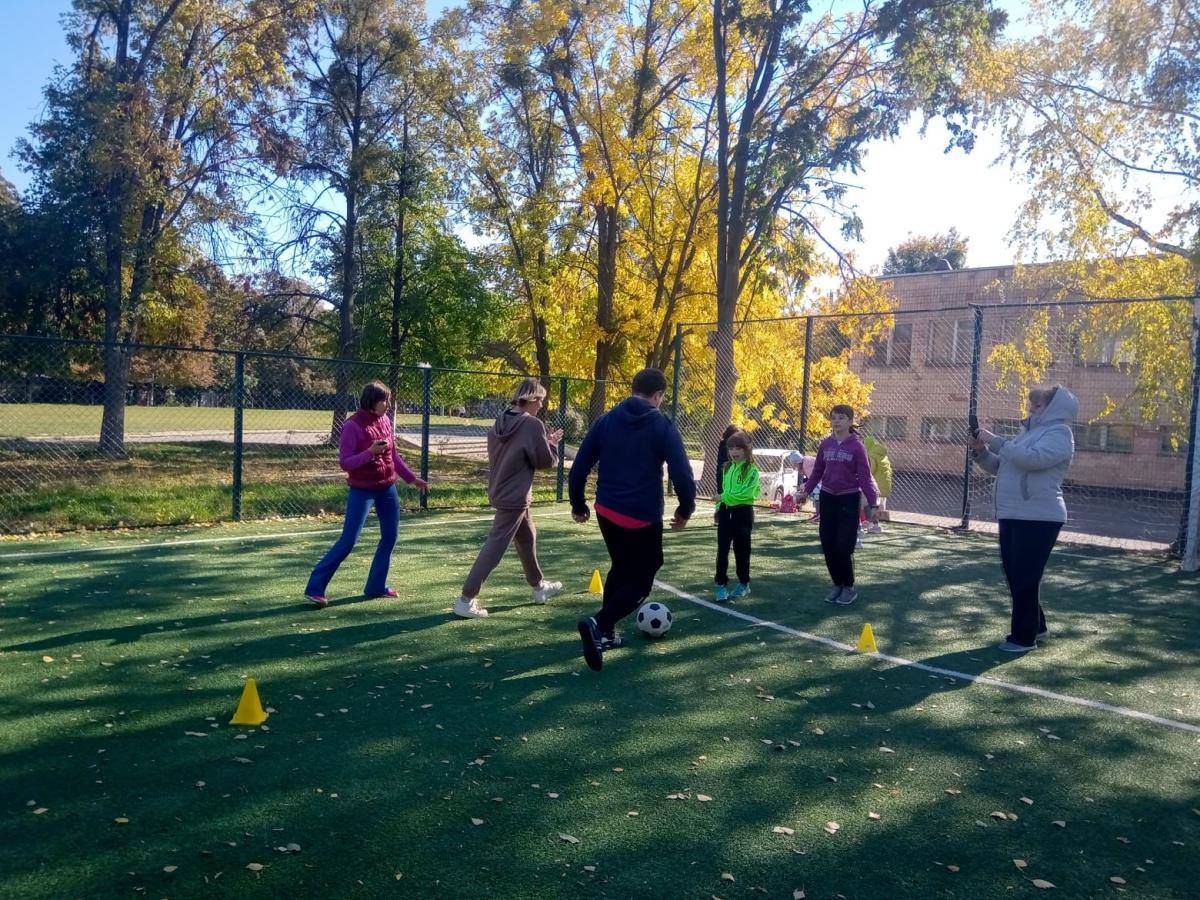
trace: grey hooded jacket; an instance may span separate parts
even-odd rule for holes
[[[1070,391],[1059,385],[1046,409],[1031,419],[1027,431],[1011,439],[996,437],[990,441],[987,448],[973,453],[974,460],[982,469],[997,476],[993,489],[996,519],[1066,522],[1067,514],[1062,491],[1062,484],[1073,457],[1074,445],[1071,424],[1078,412],[1078,401]]]

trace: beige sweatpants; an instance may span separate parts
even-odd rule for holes
[[[536,531],[529,507],[521,509],[497,509],[491,530],[472,567],[463,586],[462,595],[468,599],[477,597],[485,581],[502,559],[510,544],[515,544],[526,579],[531,586],[537,587],[544,578],[536,556]]]

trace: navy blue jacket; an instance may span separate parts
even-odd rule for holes
[[[678,499],[677,515],[686,519],[694,512],[696,491],[691,465],[686,455],[679,432],[668,418],[645,399],[632,395],[596,420],[586,435],[572,464],[569,476],[569,495],[572,511],[581,514],[588,511],[585,495],[586,482],[593,467],[599,464],[595,502],[616,512],[645,521],[661,521],[664,509],[662,466],[665,461]]]

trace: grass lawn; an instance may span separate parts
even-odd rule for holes
[[[30,533],[95,528],[155,526],[226,521],[232,517],[233,446],[223,442],[129,444],[127,460],[104,459],[92,448],[74,448],[68,458],[58,454],[48,458],[0,448],[0,504],[0,533]],[[258,444],[246,446],[243,462],[243,519],[342,513],[346,495],[344,476],[337,467],[336,454],[328,447]],[[485,461],[430,454],[430,471],[433,488],[426,501],[431,508],[457,509],[487,506]],[[556,472],[538,473],[534,499],[544,502],[555,498]],[[411,510],[420,506],[418,491],[400,484],[401,503]],[[413,469],[419,471],[419,450],[402,450]]]
[[[278,523],[0,543],[0,680],[6,724],[0,735],[0,895],[21,898],[142,895],[182,897],[797,897],[820,898],[1068,896],[1195,897],[1200,843],[1200,730],[1200,695],[1200,581],[1160,559],[1063,546],[1054,554],[1043,593],[1053,637],[1034,653],[1014,658],[993,649],[1006,630],[1007,608],[993,539],[893,526],[856,555],[862,599],[850,609],[821,603],[827,582],[813,527],[763,513],[756,531],[752,594],[732,611],[850,644],[870,621],[883,653],[963,675],[936,674],[896,661],[845,652],[658,591],[676,614],[670,635],[609,653],[601,674],[582,665],[574,621],[597,605],[582,589],[607,556],[595,525],[576,526],[558,505],[537,509],[542,564],[568,591],[546,606],[532,606],[511,554],[486,587],[490,620],[456,621],[447,612],[488,526],[488,515],[437,513],[404,518],[391,576],[400,600],[362,598],[369,542],[347,561],[322,612],[297,603],[309,567],[332,540],[337,523]],[[662,581],[685,593],[710,598],[714,531],[702,513],[685,532],[668,534]],[[245,677],[255,677],[271,717],[261,729],[228,726]],[[966,674],[1067,695],[1090,706],[973,682]],[[1175,726],[1127,717],[1100,704],[1161,716]]]
[[[102,411],[101,406],[58,404],[10,404],[0,404],[0,437],[57,437],[99,435]],[[232,431],[234,415],[233,408],[173,406],[150,407],[130,405],[126,409],[126,433],[131,435],[161,432],[187,432]],[[243,428],[247,431],[321,431],[331,428],[331,413],[327,410],[308,410],[246,409]],[[486,428],[491,426],[493,419],[473,419],[449,416],[430,416],[431,425],[456,425]],[[397,426],[410,427],[421,424],[421,415],[404,414],[396,417]]]

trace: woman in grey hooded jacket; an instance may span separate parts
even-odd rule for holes
[[[1073,457],[1074,445],[1071,424],[1078,412],[1078,402],[1068,389],[1060,385],[1047,390],[1034,390],[1029,394],[1030,414],[1026,430],[1011,440],[981,429],[975,433],[971,445],[973,460],[985,471],[997,476],[993,489],[1002,565],[1012,599],[1011,631],[999,650],[1017,653],[1035,648],[1037,640],[1048,635],[1044,613],[1040,604],[1040,584],[1048,559],[1067,515],[1061,487]]]

